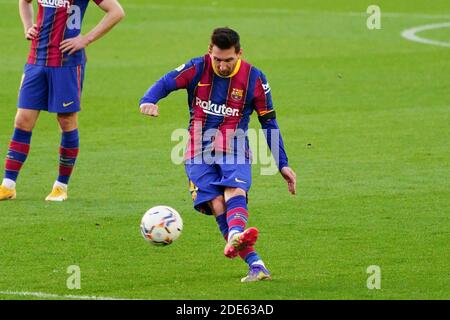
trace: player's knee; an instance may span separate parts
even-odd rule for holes
[[[30,131],[32,128],[32,126],[29,120],[25,118],[16,118],[15,121],[15,128],[22,129],[20,130]]]
[[[214,199],[210,201],[210,206],[212,210],[215,215],[219,215],[225,212],[226,212],[226,208],[225,201],[223,196],[219,196]]]
[[[36,119],[37,118],[33,115],[29,114],[25,112],[18,112],[15,119],[15,127],[22,130],[27,131],[31,131],[34,127]]]
[[[65,132],[74,130],[78,127],[76,113],[70,113],[68,114],[58,114],[57,118],[61,128]]]
[[[238,188],[226,188],[225,191],[225,201],[227,201],[232,198],[238,196],[246,196],[246,192],[244,189]]]

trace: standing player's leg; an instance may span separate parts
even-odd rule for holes
[[[81,108],[81,97],[84,75],[84,65],[80,65],[73,67],[51,68],[47,70],[50,79],[49,112],[57,113],[57,119],[62,132],[61,142],[59,150],[59,175],[53,186],[52,192],[46,198],[47,201],[65,201],[68,197],[67,192],[69,179],[71,175],[78,155],[79,149],[78,114]]]
[[[32,132],[38,118],[40,110],[47,110],[48,96],[48,82],[44,67],[34,65],[26,64],[20,85],[18,101],[17,105],[18,109],[15,120],[15,129],[10,143],[6,160],[4,179],[0,188],[0,200],[14,199],[16,195],[15,187],[17,178],[22,166],[26,159],[29,152]]]
[[[52,193],[45,199],[48,201],[63,201],[67,199],[67,193],[69,180],[73,171],[79,150],[78,116],[77,113],[63,113],[56,116],[62,132],[61,137],[61,143],[59,149],[59,175],[53,186]]]
[[[0,201],[2,200],[15,199],[16,195],[16,182],[20,171],[27,158],[30,148],[31,138],[33,129],[39,116],[39,110],[23,109],[18,109],[15,120],[15,129],[9,145],[8,152],[6,157],[4,178],[0,187]]]

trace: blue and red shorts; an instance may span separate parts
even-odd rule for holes
[[[251,163],[223,163],[225,161],[214,161],[206,163],[205,161],[195,161],[191,159],[185,162],[185,170],[189,180],[189,188],[194,204],[194,208],[200,212],[209,215],[213,214],[207,202],[214,199],[218,196],[223,195],[225,187],[240,188],[248,192],[251,186],[252,181],[251,168]]]
[[[49,67],[30,64],[26,64],[19,93],[18,108],[47,111],[51,113],[71,113],[80,111],[80,102],[83,85],[85,65],[62,67]]]

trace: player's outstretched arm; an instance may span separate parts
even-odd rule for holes
[[[125,17],[125,13],[123,9],[117,0],[104,0],[99,3],[99,7],[107,13],[102,20],[86,35],[80,35],[76,37],[62,41],[60,45],[60,49],[63,53],[66,52],[70,55],[77,51],[82,49],[86,47],[90,44],[103,36],[107,33],[121,20]]]
[[[145,115],[156,117],[159,115],[157,102],[169,95],[172,92],[179,89],[186,88],[192,83],[197,71],[196,60],[194,59],[169,72],[162,77],[149,88],[139,102],[140,112]]]
[[[35,39],[38,35],[37,25],[33,23],[34,13],[32,2],[32,0],[19,0],[19,11],[22,22],[24,27],[24,31],[25,37],[27,40],[31,40]]]

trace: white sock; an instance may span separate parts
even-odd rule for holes
[[[233,239],[232,238],[235,234],[240,233],[240,232],[236,230],[232,230],[234,231],[229,232],[228,239],[229,242],[231,240],[229,239]]]
[[[9,189],[10,189],[14,190],[16,186],[16,182],[10,179],[4,178],[2,184],[5,187]]]
[[[264,262],[262,260],[258,260],[254,262],[253,261],[252,266],[256,264],[259,265],[264,266],[262,267],[266,268]]]
[[[58,186],[62,188],[67,191],[68,187],[68,185],[60,182],[59,181],[55,181],[54,186],[53,184],[53,188],[54,188]]]

